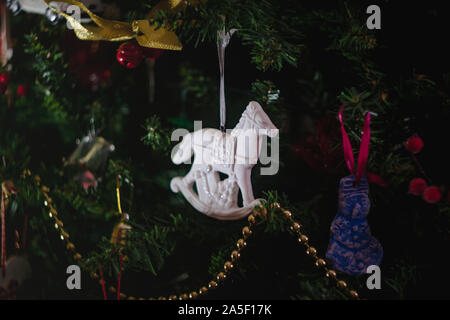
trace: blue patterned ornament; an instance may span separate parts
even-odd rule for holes
[[[330,261],[333,268],[338,271],[353,275],[359,275],[365,273],[368,266],[381,264],[383,255],[383,248],[376,238],[371,235],[370,228],[366,217],[369,213],[370,205],[368,194],[369,189],[366,175],[364,174],[358,184],[354,185],[355,179],[355,175],[346,176],[340,180],[338,210],[336,217],[333,221],[330,229],[332,236],[330,240],[326,256]]]

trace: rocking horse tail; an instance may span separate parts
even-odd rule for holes
[[[182,142],[178,144],[175,146],[173,151],[172,152],[172,159],[173,163],[178,164],[185,162],[191,158],[193,153],[191,139],[192,134],[188,132],[183,138]]]

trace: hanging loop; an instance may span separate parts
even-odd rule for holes
[[[365,171],[366,166],[368,159],[369,152],[370,134],[370,112],[367,112],[365,118],[362,137],[361,138],[360,149],[358,157],[358,166],[359,167],[355,168],[354,158],[351,144],[348,136],[344,126],[343,117],[343,111],[346,105],[344,103],[340,108],[338,114],[341,127],[342,141],[344,151],[344,155],[345,161],[349,170],[352,174],[356,174],[355,183],[357,184],[360,180]]]
[[[238,29],[232,29],[228,32],[226,32],[225,27],[225,18],[223,15],[222,17],[224,24],[223,28],[217,32],[217,44],[219,65],[220,75],[220,130],[225,133],[226,125],[225,127],[226,121],[226,109],[225,99],[224,76],[225,49],[229,43],[232,36]]]

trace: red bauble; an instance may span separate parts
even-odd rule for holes
[[[18,86],[17,91],[17,95],[20,97],[26,97],[28,92],[28,86],[26,84],[22,84]]]
[[[409,184],[409,193],[414,195],[419,196],[423,194],[425,189],[427,188],[427,184],[425,180],[421,178],[415,178],[411,180]]]
[[[414,154],[416,154],[419,152],[420,152],[424,145],[423,140],[418,136],[413,136],[409,138],[408,138],[406,142],[405,141],[405,146],[408,151]]]
[[[425,189],[422,196],[425,201],[432,204],[439,202],[441,198],[441,193],[438,187],[434,186],[430,186]]]
[[[144,57],[143,51],[141,46],[134,42],[126,42],[121,45],[117,50],[116,58],[119,63],[128,68],[135,68],[140,65]]]
[[[164,50],[162,49],[154,48],[142,47],[143,53],[145,57],[146,58],[150,60],[155,60],[157,59],[163,54]]]

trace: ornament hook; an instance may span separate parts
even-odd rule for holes
[[[225,51],[226,48],[229,43],[232,36],[238,29],[232,29],[228,32],[226,32],[225,27],[225,16],[222,16],[223,24],[223,28],[217,32],[217,43],[220,77],[220,130],[225,133],[226,113],[225,95],[224,80],[224,73]]]

